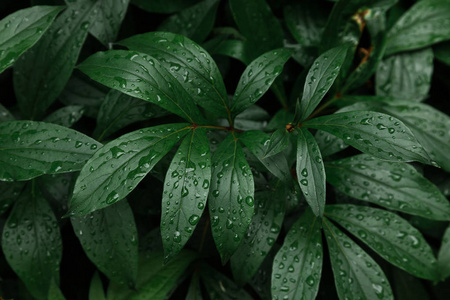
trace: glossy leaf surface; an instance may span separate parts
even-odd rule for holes
[[[266,147],[264,155],[264,158],[269,157],[275,155],[279,153],[288,147],[289,143],[289,132],[285,129],[278,129],[272,134]]]
[[[55,124],[60,125],[66,127],[70,127],[79,120],[82,116],[84,112],[84,106],[74,105],[72,106],[67,106],[60,109],[59,109],[46,117],[43,121],[46,122]]]
[[[318,145],[321,153],[323,157],[326,157],[334,154],[348,147],[348,145],[344,143],[345,142],[341,139],[329,133],[324,131],[318,130],[315,135],[315,138]]]
[[[139,130],[126,134],[104,146],[95,153],[84,166],[75,184],[73,195],[69,207],[69,215],[84,215],[96,210],[106,207],[126,197],[155,165],[189,130],[188,124],[179,123],[181,124],[169,124],[152,127]]]

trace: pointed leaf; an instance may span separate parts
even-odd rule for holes
[[[342,204],[340,205],[327,205],[325,213],[327,217],[338,223],[344,228],[370,247],[381,256],[392,264],[408,272],[416,277],[432,280],[438,280],[439,278],[437,271],[437,262],[432,250],[420,232],[409,224],[408,222],[397,215],[388,211],[364,206],[357,206],[349,204]]]
[[[57,221],[50,207],[33,181],[20,196],[13,208],[6,222],[2,236],[2,246],[3,252],[8,263],[14,271],[24,283],[30,293],[37,299],[47,299],[48,294],[51,282],[55,276],[59,276],[59,266],[62,255],[62,244],[61,237]]]
[[[42,36],[50,26],[58,14],[64,7],[58,6],[35,6],[20,10],[19,10],[9,15],[0,21],[0,49],[3,49],[0,52],[0,73],[13,64],[25,51],[33,46]]]
[[[91,78],[111,88],[116,89],[128,95],[139,98],[157,105],[169,111],[182,117],[190,122],[202,122],[203,118],[190,95],[186,91],[175,79],[169,71],[154,58],[146,54],[133,51],[117,50],[112,50],[105,52],[98,52],[87,59],[78,67]]]
[[[46,122],[55,124],[60,125],[66,127],[70,127],[79,120],[82,116],[84,112],[84,106],[74,105],[72,106],[67,106],[60,109],[47,116],[43,121]]]
[[[186,37],[172,33],[158,32],[153,32],[134,36],[119,42],[119,44],[133,50],[148,54],[156,58],[165,68],[169,70],[182,86],[187,90],[190,95],[195,95],[194,99],[198,105],[213,113],[223,117],[228,118],[229,112],[229,106],[228,97],[222,77],[218,68],[215,62],[209,54],[201,47]]]
[[[234,299],[245,300],[249,300],[253,299],[245,290],[239,287],[231,280],[226,276],[205,264],[203,264],[200,270],[200,274],[203,283],[210,298],[210,299],[221,300],[229,300]]]
[[[410,165],[403,163],[397,163],[381,161],[365,154],[355,156],[326,164],[327,181],[332,184],[335,188],[351,197],[361,200],[371,202],[389,209],[395,210],[436,220],[450,220],[450,204],[446,198],[440,192],[437,187],[421,175]]]
[[[180,146],[167,171],[164,183],[164,189],[162,199],[161,233],[165,254],[165,261],[167,261],[176,255],[184,246],[191,236],[199,221],[205,207],[210,185],[211,175],[211,158],[208,139],[204,128],[196,128],[187,134]]]
[[[297,129],[298,136],[297,145],[297,161],[296,165],[297,179],[305,198],[315,215],[321,217],[323,214],[325,204],[326,186],[326,176],[321,154],[318,146],[312,134],[305,128]]]
[[[64,300],[66,299],[55,281],[56,280],[52,280],[50,286],[47,300]]]
[[[330,133],[344,140],[345,143],[350,145],[363,152],[384,160],[393,161],[400,161],[404,162],[417,161],[427,164],[436,164],[430,160],[428,155],[416,139],[410,130],[399,120],[391,116],[380,113],[368,111],[354,111],[341,113],[315,118],[302,124],[306,127],[319,129]]]
[[[352,298],[372,300],[373,299],[394,299],[390,285],[387,279],[379,265],[361,248],[341,231],[326,219],[323,219],[323,226],[328,246],[337,292],[340,299]]]
[[[234,116],[243,111],[261,98],[270,87],[274,81],[281,73],[284,65],[291,56],[291,51],[281,48],[279,49],[273,50],[263,54],[249,64],[243,73],[240,79],[234,95],[232,108],[231,109]]]
[[[70,172],[80,170],[101,144],[79,132],[61,126],[48,123],[28,121],[9,121],[0,123],[0,170],[0,180],[6,181],[19,180],[27,180],[45,174],[53,174]]]
[[[74,231],[80,242],[86,254],[99,270],[103,272],[109,279],[118,283],[132,287],[135,286],[138,269],[138,255],[137,230],[132,211],[126,200],[113,205],[81,217],[72,217],[71,221]]]
[[[443,280],[450,276],[450,227],[448,227],[445,232],[443,237],[441,247],[439,251],[438,258],[439,269],[441,277],[442,281]]]
[[[321,279],[323,256],[321,229],[321,220],[316,217],[309,208],[294,224],[289,231],[285,239],[282,247],[278,252],[273,262],[272,281],[272,295],[273,299],[315,299],[319,289],[319,283]]]
[[[254,209],[254,185],[253,176],[249,166],[245,158],[242,148],[234,134],[229,134],[226,139],[221,142],[215,151],[212,160],[212,171],[210,192],[209,199],[209,209],[211,221],[212,234],[217,248],[221,256],[222,262],[224,265],[236,250],[241,242],[253,217]]]
[[[285,129],[278,129],[272,134],[265,150],[264,157],[262,158],[266,158],[277,154],[281,152],[288,147],[289,143],[289,132]]]
[[[189,130],[188,124],[184,123],[178,124],[167,124],[138,130],[124,135],[107,144],[98,150],[84,166],[79,175],[75,184],[73,195],[69,207],[69,215],[75,215],[80,216],[108,206],[126,197],[155,165]]]
[[[102,282],[98,272],[96,271],[93,276],[91,280],[89,292],[89,300],[106,300],[106,299]]]

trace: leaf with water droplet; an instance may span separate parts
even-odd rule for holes
[[[351,299],[355,298],[364,299],[394,299],[390,285],[384,273],[380,267],[367,253],[327,219],[323,218],[323,227],[327,242],[337,291],[339,298],[343,299],[347,298]]]
[[[349,204],[343,204],[339,205],[326,205],[325,215],[336,222],[363,242],[382,257],[392,264],[408,272],[416,277],[432,280],[438,280],[439,276],[437,270],[437,262],[432,250],[420,232],[416,229],[407,221],[395,214],[387,211],[366,206],[357,206]]]
[[[185,137],[174,157],[167,171],[164,183],[164,189],[161,202],[162,207],[161,226],[161,233],[165,254],[165,262],[169,261],[172,257],[176,256],[191,236],[203,212],[208,195],[211,178],[211,162],[209,146],[209,142],[204,128],[195,128]],[[179,239],[175,241],[171,238],[166,238],[173,236],[174,232],[180,232]],[[188,232],[184,228],[189,228]]]
[[[443,280],[450,276],[450,225],[446,230],[442,239],[442,242],[441,246],[439,250],[438,259],[438,263],[440,275],[442,280]]]
[[[46,117],[43,121],[46,122],[55,124],[60,125],[66,127],[70,127],[79,120],[82,116],[84,112],[84,107],[79,105],[70,105],[72,106],[67,106],[57,110]]]
[[[321,220],[315,216],[309,207],[294,224],[287,234],[282,246],[276,255],[273,262],[272,273],[272,295],[273,299],[297,299],[315,299],[318,293],[322,270],[323,256],[321,229]]]
[[[277,130],[271,135],[271,136],[267,145],[265,145],[266,147],[264,155],[264,159],[279,153],[287,148],[289,143],[289,133],[286,129],[282,128]]]
[[[80,173],[75,184],[73,196],[70,202],[68,215],[84,215],[98,209],[106,207],[113,203],[107,200],[119,201],[127,196],[138,184],[169,151],[189,130],[188,124],[184,123],[177,124],[167,124],[138,130],[124,135],[112,141],[98,150],[84,166]]]

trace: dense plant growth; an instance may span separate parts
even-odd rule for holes
[[[0,267],[0,297],[20,299],[305,299],[447,299],[449,286],[445,281],[450,274],[450,131],[450,106],[447,99],[450,83],[450,1],[446,0],[306,0],[300,1],[240,0],[3,0],[0,6],[0,81],[2,92],[0,111],[0,223],[2,229]]]

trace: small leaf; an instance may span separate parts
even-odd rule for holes
[[[35,6],[20,10],[19,10],[9,15],[0,21],[0,50],[0,73],[13,64],[26,50],[30,48],[38,41],[51,25],[58,14],[65,7],[57,6]]]
[[[439,269],[441,277],[442,281],[443,280],[450,276],[450,227],[448,227],[445,232],[443,237],[441,247],[439,251],[438,258]]]
[[[76,181],[72,198],[70,202],[68,216],[80,216],[108,206],[126,197],[138,184],[155,165],[189,130],[188,123],[179,124],[167,124],[138,130],[124,135],[114,140],[98,150],[83,167]]]
[[[55,124],[60,125],[66,127],[70,127],[79,120],[82,116],[84,112],[84,106],[74,105],[72,106],[67,106],[60,109],[47,116],[43,121],[46,122]]]
[[[50,286],[47,299],[50,300],[64,300],[66,299],[62,293],[55,280],[52,280]]]
[[[305,198],[315,215],[321,217],[323,214],[325,204],[326,186],[326,176],[321,154],[318,146],[313,136],[307,129],[302,128],[297,130],[298,135],[297,146],[297,161],[296,165],[297,179]]]
[[[133,50],[148,54],[156,58],[173,76],[186,90],[191,95],[195,95],[194,99],[198,105],[213,113],[223,117],[228,118],[229,112],[229,105],[227,93],[219,70],[215,62],[209,54],[201,47],[186,37],[172,33],[158,32],[153,32],[134,36],[119,42],[119,44]]]
[[[354,111],[341,113],[315,118],[302,124],[306,127],[326,131],[344,140],[345,143],[350,145],[363,152],[384,160],[405,162],[414,161],[418,161],[427,164],[436,164],[430,160],[428,155],[409,129],[399,120],[391,116],[385,114],[369,111]]]
[[[253,217],[254,209],[254,184],[252,172],[245,158],[244,153],[236,137],[231,133],[226,139],[221,142],[215,151],[212,160],[212,172],[209,200],[209,208],[212,232],[215,243],[221,257],[223,265],[225,264],[236,250],[241,242]]]
[[[100,277],[98,272],[96,271],[92,277],[89,292],[89,300],[106,300],[106,297],[104,291],[103,284]]]
[[[381,161],[367,155],[359,155],[326,164],[327,181],[340,191],[349,196],[361,200],[371,202],[389,209],[395,210],[436,220],[450,220],[450,205],[446,198],[441,194],[437,187],[421,175],[410,165],[403,163],[397,163]]]
[[[343,204],[339,205],[327,205],[325,215],[339,224],[371,248],[377,253],[392,264],[408,272],[416,277],[432,280],[438,280],[437,266],[437,262],[432,250],[420,232],[409,224],[408,222],[395,214],[384,210],[363,206],[357,206],[349,204]]]
[[[128,95],[139,98],[157,105],[191,122],[201,122],[204,120],[190,95],[186,91],[175,79],[169,71],[154,58],[148,55],[134,51],[116,50],[112,50],[105,52],[98,52],[86,59],[78,68],[85,73],[91,78],[109,87],[120,91]]]
[[[426,0],[419,1],[414,5],[405,13],[401,17],[391,29],[388,34],[388,42],[386,51],[386,55],[390,55],[402,51],[418,49],[434,44],[438,42],[450,39],[450,3],[445,0]]]
[[[287,148],[289,144],[289,132],[285,129],[278,129],[272,134],[266,147],[266,148],[263,159],[277,154],[281,152]]]
[[[267,124],[267,120],[271,117],[268,112],[262,108],[256,105],[252,105],[241,113],[237,115],[234,121],[234,128],[239,129],[244,131],[255,130],[259,130],[261,131],[265,129]],[[228,126],[227,122],[224,126]]]
[[[322,270],[323,256],[321,229],[321,220],[314,215],[310,209],[307,209],[299,219],[294,223],[286,236],[282,247],[278,252],[273,262],[272,281],[272,295],[273,299],[315,299],[318,293]]]
[[[301,121],[305,120],[314,110],[331,87],[338,75],[341,67],[345,60],[348,47],[346,46],[342,46],[333,48],[324,53],[315,60],[308,73],[304,87],[302,98],[300,102],[301,117]]]
[[[380,266],[361,248],[341,231],[325,218],[323,221],[325,234],[328,246],[337,292],[340,299],[352,298],[363,299],[394,299],[390,285]]]
[[[231,108],[232,113],[234,116],[243,111],[261,98],[270,87],[274,81],[281,73],[284,65],[290,57],[291,55],[290,51],[286,49],[281,48],[263,54],[249,64],[243,73],[240,79],[233,98],[233,104]]]
[[[37,299],[47,299],[50,286],[54,276],[59,276],[59,266],[62,255],[62,244],[61,237],[57,221],[49,205],[38,189],[33,181],[21,195],[15,204],[6,222],[2,236],[2,246],[3,252],[8,263],[21,280],[22,280],[30,293]]]
[[[167,171],[164,183],[164,188],[162,199],[161,233],[165,254],[165,262],[177,255],[184,246],[191,236],[197,225],[201,217],[206,204],[210,185],[211,175],[211,158],[208,139],[204,128],[195,128],[185,137],[173,159]]]
[[[1,104],[0,105],[0,122],[10,121],[15,120],[14,116]]]
[[[80,170],[101,144],[79,132],[61,126],[48,123],[28,121],[9,121],[0,123],[0,166],[0,180],[6,181],[19,180],[27,180],[45,174],[53,174],[71,172]]]
[[[248,43],[240,40],[225,40],[220,43],[218,47],[213,50],[211,54],[218,54],[230,57],[240,61],[241,62],[246,65],[250,64],[252,55],[250,54]]]
[[[138,255],[137,230],[132,211],[130,207],[126,201],[122,201],[116,204],[94,212],[82,217],[72,217],[71,221],[74,231],[80,242],[86,255],[96,266],[101,271],[111,280],[131,287],[135,286],[138,269]]]

